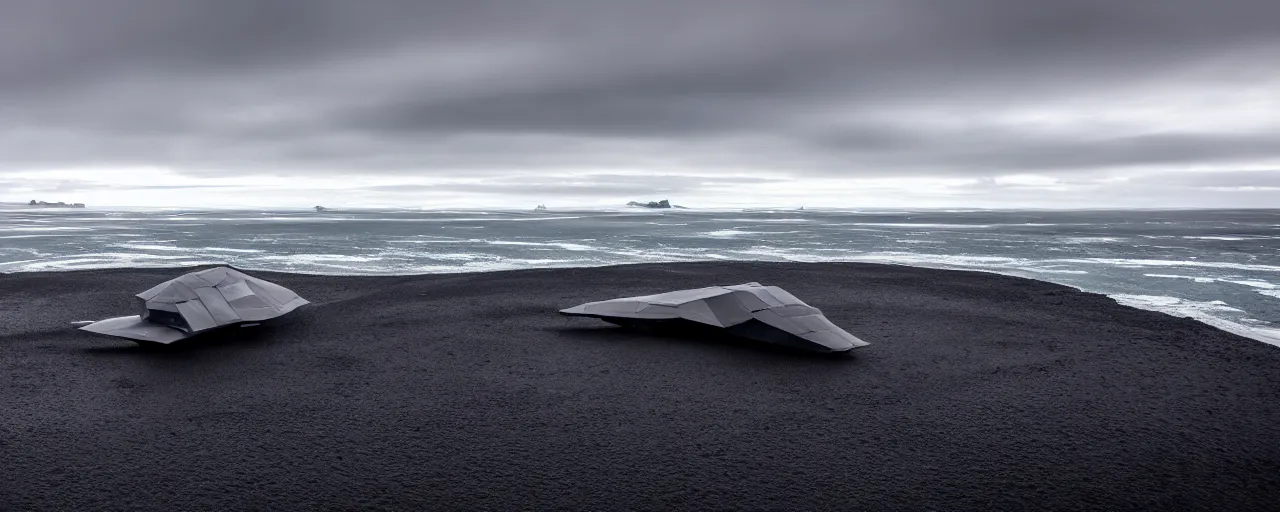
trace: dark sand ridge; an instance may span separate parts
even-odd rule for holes
[[[330,277],[250,272],[294,289],[313,303],[272,326],[241,330],[236,339],[161,352],[72,330],[67,323],[133,312],[133,294],[185,270],[118,270],[0,275],[0,510],[325,508],[608,509],[1064,509],[1274,510],[1280,500],[1280,349],[1185,319],[1124,307],[1104,297],[1046,283],[991,274],[863,264],[694,263],[401,277]],[[781,285],[872,345],[836,358],[623,331],[599,321],[560,317],[555,310],[591,300],[745,281]]]

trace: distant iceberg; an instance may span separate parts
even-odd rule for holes
[[[70,203],[70,204],[62,202],[51,203],[43,201],[31,200],[28,204],[28,206],[60,208],[84,208],[87,206],[83,203]]]
[[[627,203],[628,206],[660,209],[673,208],[677,208],[684,209],[685,207],[677,205],[671,205],[667,198],[660,201],[651,201],[647,203],[643,203],[632,201]]]

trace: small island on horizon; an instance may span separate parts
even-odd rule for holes
[[[628,206],[661,209],[671,208],[686,209],[686,207],[677,205],[673,205],[666,199],[658,201],[651,201],[647,203],[643,203],[635,201],[631,201],[627,203]]]
[[[28,204],[28,206],[63,208],[84,208],[87,206],[83,203],[70,203],[61,202],[51,203],[43,201],[31,200]]]

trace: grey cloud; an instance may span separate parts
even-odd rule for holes
[[[228,190],[242,188],[235,185],[205,185],[195,184],[173,185],[153,185],[88,183],[76,180],[60,179],[11,179],[0,181],[0,190],[26,189],[49,193],[124,190],[184,191],[194,191],[223,189]]]
[[[1206,188],[1280,188],[1280,169],[1260,169],[1254,170],[1203,172],[1182,172],[1143,177],[1134,180],[1141,184],[1160,185],[1201,189]]]
[[[472,183],[450,183],[435,185],[384,186],[366,187],[365,190],[385,192],[456,192],[519,195],[538,197],[591,196],[610,196],[649,200],[656,194],[694,194],[746,184],[774,183],[784,180],[764,178],[737,176],[730,178],[719,176],[671,175],[629,175],[588,174],[569,178],[554,178],[531,176],[504,177],[499,180],[489,180]]]
[[[1115,89],[1178,84],[1233,90],[1274,74],[1271,57],[1280,58],[1280,3],[1267,0],[1124,2],[1093,0],[1047,3],[1012,0],[932,1],[647,1],[549,0],[543,2],[274,0],[10,0],[0,24],[0,173],[5,170],[86,165],[164,165],[192,175],[288,174],[503,175],[552,170],[599,174],[600,169],[655,169],[660,173],[768,172],[799,177],[937,175],[983,176],[1008,172],[1082,173],[1104,168],[1178,164],[1237,166],[1280,158],[1275,131],[1135,129],[1101,135],[1081,126],[1067,132],[1034,132],[986,120],[981,112],[1063,98],[1105,97]],[[895,117],[895,112],[932,107],[959,108],[972,117],[966,127],[943,130]],[[604,183],[586,187],[544,183],[547,193],[615,194],[623,189]],[[505,191],[511,186],[495,183],[486,190]]]
[[[1105,168],[1136,167],[1166,164],[1243,163],[1280,156],[1280,134],[1270,133],[1221,134],[1217,133],[1163,133],[1111,136],[1084,133],[1051,137],[1011,127],[975,127],[969,130],[938,133],[921,130],[869,126],[858,129],[827,133],[806,142],[816,145],[821,152],[839,154],[849,163],[900,169],[905,173],[924,168],[943,174],[971,174],[1072,170],[1087,171]]]

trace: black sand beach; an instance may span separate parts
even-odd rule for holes
[[[861,264],[697,263],[401,277],[329,277],[249,272],[292,288],[314,303],[270,326],[241,330],[234,339],[157,351],[73,330],[67,323],[132,313],[135,294],[183,270],[118,270],[0,275],[0,510],[464,509],[593,509],[1276,510],[1280,505],[1280,349],[1185,319],[1119,306],[1108,298],[1036,281],[986,274]],[[870,344],[847,357],[822,357],[750,346],[629,332],[598,321],[560,317],[555,310],[592,300],[746,281],[782,286]]]

